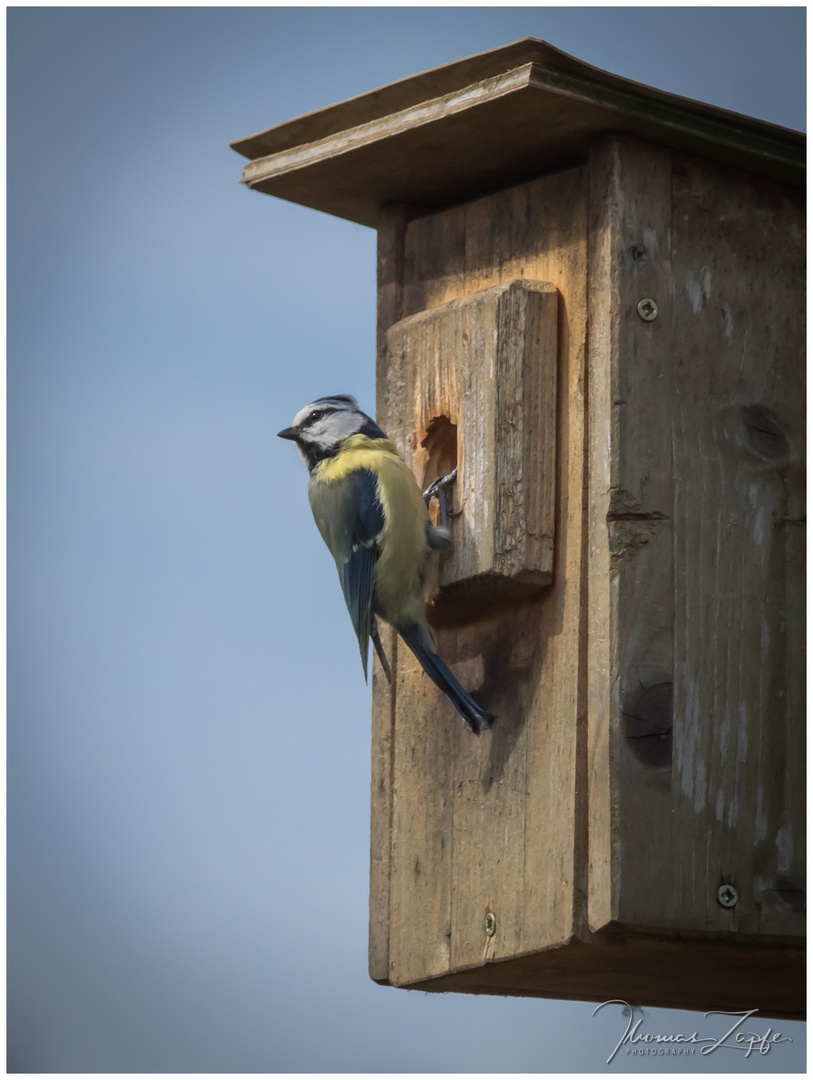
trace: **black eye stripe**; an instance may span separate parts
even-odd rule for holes
[[[305,418],[300,427],[309,427],[312,425],[324,416],[337,411],[333,409],[320,409],[314,410]]]

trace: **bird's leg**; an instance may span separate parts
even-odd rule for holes
[[[440,510],[440,525],[447,529],[449,517],[457,517],[462,511],[452,514],[447,508],[447,490],[456,482],[458,470],[456,466],[450,473],[433,481],[423,493],[424,499],[428,505],[432,497],[437,497]]]
[[[373,615],[371,623],[370,635],[388,682],[392,683],[391,673],[387,658],[379,634],[377,621]]]

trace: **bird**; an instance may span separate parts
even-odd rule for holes
[[[308,497],[317,527],[335,561],[343,593],[358,642],[364,674],[367,680],[369,641],[373,642],[388,681],[392,677],[378,630],[377,616],[394,628],[416,657],[428,676],[448,698],[465,727],[477,735],[492,728],[495,718],[475,702],[439,655],[426,616],[426,587],[431,552],[452,546],[449,529],[431,524],[425,499],[413,474],[379,425],[361,410],[355,397],[343,394],[315,399],[296,414],[290,426],[278,432],[280,438],[293,441],[309,471]]]

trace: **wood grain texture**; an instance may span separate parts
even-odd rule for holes
[[[463,683],[499,718],[493,733],[476,739],[457,723],[450,706],[403,648],[399,647],[393,740],[389,981],[397,986],[567,942],[573,934],[577,728],[580,673],[580,595],[583,453],[583,389],[586,305],[586,171],[578,168],[442,213],[406,223],[402,315],[406,317],[515,281],[547,281],[568,301],[557,304],[556,497],[554,549],[563,553],[556,563],[553,584],[542,593],[486,618],[474,610],[466,625],[440,626],[435,630],[439,649]],[[425,421],[410,389],[414,374],[403,365],[387,366],[388,431],[409,463],[414,461]],[[447,380],[430,391],[439,408],[457,409],[461,386]],[[499,288],[493,297],[524,298],[536,290]],[[485,914],[496,915],[497,934],[485,934]],[[524,228],[513,222],[517,206],[522,206]],[[373,922],[381,932],[385,919],[378,914]]]
[[[570,1000],[602,1002],[619,998],[634,1006],[653,1006],[706,1011],[711,1008],[741,1012],[746,1009],[758,1008],[763,1031],[765,1018],[805,1019],[806,964],[804,950],[761,947],[734,942],[660,938],[656,936],[613,933],[597,937],[591,945],[575,940],[564,947],[427,980],[413,988],[428,992],[447,992],[542,997]]]
[[[389,914],[389,979],[396,984],[441,974],[450,970],[454,831],[452,772],[456,718],[441,706],[446,703],[407,648],[399,642],[399,666],[395,696],[396,705],[393,744],[393,790],[391,848],[391,890]]]
[[[619,137],[598,143],[591,156],[589,433],[589,561],[587,613],[589,624],[590,865],[589,920],[593,930],[619,919],[633,926],[662,925],[663,899],[671,883],[671,736],[647,722],[654,688],[672,687],[673,566],[672,525],[671,154],[664,149]],[[657,302],[658,317],[649,323],[639,316],[636,304],[646,297]]]
[[[617,100],[618,95],[628,91],[638,96],[639,104],[650,102],[653,110],[670,106],[676,111],[682,109],[699,124],[714,122],[728,127],[727,137],[741,139],[750,135],[754,142],[772,137],[782,139],[798,149],[804,142],[803,135],[759,120],[679,97],[654,88],[641,85],[601,70],[559,50],[544,41],[528,37],[507,45],[455,61],[409,77],[275,126],[257,134],[233,141],[230,145],[245,157],[252,159],[289,150],[299,145],[313,143],[455,93],[460,90],[532,63],[542,76],[557,77],[571,86],[588,79],[595,93],[602,93],[604,100]]]
[[[674,882],[668,916],[691,928],[795,940],[804,934],[805,834],[804,789],[804,496],[805,426],[804,402],[805,300],[804,205],[791,193],[768,182],[722,171],[692,159],[676,159],[673,176],[673,424],[676,609],[675,618],[675,742],[673,818],[685,825],[673,832]],[[741,898],[735,909],[720,908],[714,897],[721,883],[734,882]]]
[[[368,970],[372,979],[386,983],[389,973],[389,923],[393,786],[393,735],[395,696],[375,653],[372,662],[370,886]],[[377,263],[377,329],[376,414],[383,424],[395,410],[398,402],[392,400],[393,381],[386,378],[386,346],[383,329],[402,317],[403,291],[402,286],[405,231],[408,211],[402,204],[383,208],[379,213]],[[379,628],[383,643],[394,679],[398,673],[398,638],[390,627],[382,623]]]
[[[398,82],[232,143],[233,148],[253,160],[244,167],[242,180],[251,187],[369,225],[375,225],[380,204],[405,201],[434,211],[584,159],[592,141],[602,133],[622,132],[801,185],[804,181],[804,135],[662,92],[598,70],[531,38]]]
[[[423,487],[456,465],[459,471],[452,498],[458,515],[449,520],[455,547],[440,560],[438,608],[457,606],[462,620],[474,610],[479,618],[491,598],[514,597],[552,581],[555,501],[556,390],[558,297],[555,286],[526,281],[516,281],[483,290],[398,322],[387,334],[387,372],[402,389],[413,421],[410,462]],[[441,418],[453,426],[455,447],[440,470],[433,458],[431,432]]]
[[[591,159],[589,644],[590,786],[590,924],[593,930],[614,922],[633,928],[752,936],[761,941],[801,939],[804,920],[804,782],[799,763],[803,744],[803,417],[800,389],[803,382],[803,216],[799,203],[779,187],[619,137],[597,147]],[[719,905],[716,891],[725,883],[735,884],[740,900],[732,910]],[[645,323],[635,311],[638,298],[656,299],[658,319]]]
[[[510,993],[705,1009],[758,1007],[765,1015],[804,1015],[804,849],[804,208],[790,189],[620,135],[596,143],[587,166],[549,175],[437,214],[399,218],[395,263],[383,259],[379,336],[379,417],[423,482],[426,424],[436,409],[460,422],[470,366],[440,359],[470,347],[463,334],[481,334],[513,282],[550,282],[558,291],[554,571],[552,585],[502,610],[472,610],[455,622],[436,620],[437,645],[462,682],[499,718],[493,732],[476,739],[457,724],[447,703],[404,647],[390,643],[396,665],[395,693],[374,683],[374,723],[383,733],[377,768],[386,782],[373,802],[373,832],[385,849],[371,906],[371,966],[392,985],[478,993]],[[475,410],[500,412],[493,386],[478,387]],[[732,910],[719,906],[716,890],[728,882],[740,896]],[[646,297],[658,303],[657,319],[642,320],[636,304]],[[486,915],[496,918],[496,934],[486,934]]]

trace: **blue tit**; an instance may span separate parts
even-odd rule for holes
[[[376,615],[396,629],[430,677],[452,703],[464,725],[476,734],[489,729],[495,719],[476,703],[439,656],[425,614],[426,580],[431,550],[450,546],[449,531],[431,524],[422,493],[410,469],[399,456],[395,446],[371,418],[362,412],[353,396],[341,395],[316,399],[298,413],[289,427],[279,432],[279,437],[294,441],[310,473],[308,495],[315,522],[336,563],[344,597],[358,641],[365,678],[371,638],[388,679],[390,671],[378,632]]]

